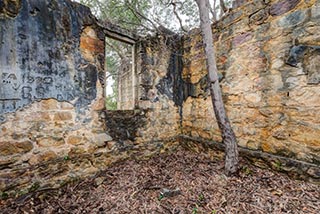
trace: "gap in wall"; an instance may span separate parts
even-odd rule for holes
[[[109,110],[133,110],[135,107],[135,89],[136,85],[135,52],[135,45],[122,42],[118,40],[106,37],[106,47],[105,54],[106,58],[105,69],[105,86],[106,109]]]

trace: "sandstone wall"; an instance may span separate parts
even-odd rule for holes
[[[0,90],[0,191],[8,193],[19,191],[23,193],[33,186],[58,185],[67,180],[87,175],[98,170],[94,164],[85,159],[79,159],[73,158],[81,154],[88,154],[93,155],[101,146],[106,136],[104,128],[104,124],[101,120],[101,111],[104,107],[102,84],[98,80],[98,73],[103,72],[104,56],[104,35],[101,28],[97,26],[95,18],[91,14],[89,8],[67,1],[58,0],[52,1],[34,1],[30,0],[12,1],[1,1],[0,20],[0,77],[1,81]]]
[[[0,169],[0,193],[3,197],[23,194],[29,191],[57,187],[69,181],[93,175],[114,162],[128,158],[143,158],[177,147],[177,137],[180,133],[180,123],[179,108],[174,101],[173,80],[170,75],[181,74],[181,62],[177,69],[175,64],[180,58],[173,57],[172,44],[166,43],[167,38],[156,38],[137,43],[137,68],[139,75],[135,89],[128,84],[128,94],[135,94],[135,100],[130,100],[132,106],[136,103],[136,109],[131,111],[105,111],[103,92],[103,80],[97,77],[104,76],[104,39],[109,30],[92,16],[88,8],[67,0],[40,1],[30,0],[13,1],[8,0],[0,2]],[[160,85],[160,80],[167,75],[166,85]]]
[[[104,50],[104,36],[109,32],[91,14],[88,8],[67,0],[40,1],[30,0],[5,0],[0,3],[0,190],[2,195],[14,195],[42,189],[56,187],[68,181],[92,175],[117,161],[127,158],[145,158],[164,151],[192,142],[204,142],[221,141],[219,130],[215,122],[207,87],[205,62],[199,30],[195,30],[183,38],[167,32],[166,36],[155,36],[136,43],[136,85],[130,93],[134,95],[135,110],[109,112],[104,110],[103,84],[97,76],[103,76]],[[282,157],[292,158],[310,163],[306,169],[304,162],[288,165],[302,169],[299,173],[305,173],[319,180],[320,134],[319,72],[320,42],[319,32],[320,0],[270,1],[236,1],[238,7],[213,27],[221,83],[229,116],[242,148],[251,148],[255,157],[261,157],[264,152]]]
[[[140,42],[137,45],[137,78],[138,85],[137,92],[138,96],[136,102],[139,109],[147,110],[147,119],[145,127],[140,129],[139,130],[136,141],[138,142],[155,141],[164,141],[176,139],[181,132],[181,122],[180,118],[182,100],[178,96],[179,92],[179,88],[177,87],[180,83],[180,79],[182,68],[182,54],[179,55],[181,45],[181,38],[173,36],[169,37],[157,36]]]
[[[227,111],[241,147],[308,162],[319,166],[320,160],[320,60],[320,0],[282,0],[264,1],[256,0],[254,1],[236,1],[238,8],[234,9],[218,23],[213,25],[215,45],[217,52],[217,63],[220,74],[224,100],[226,104]],[[221,141],[220,134],[215,119],[206,83],[206,68],[200,33],[198,29],[189,33],[184,40],[184,63],[183,80],[191,84],[193,89],[183,104],[183,134],[198,139]],[[320,177],[319,173],[312,175]]]

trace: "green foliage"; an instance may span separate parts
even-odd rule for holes
[[[110,95],[106,97],[106,109],[109,110],[117,110],[117,101],[115,99],[115,95]]]
[[[4,192],[1,192],[1,199],[3,199],[3,200],[8,198],[9,197],[8,193]]]
[[[242,167],[242,172],[247,175],[251,175],[252,174],[252,170],[247,166],[246,165]]]
[[[120,26],[123,28],[133,30],[139,30],[144,22],[147,22],[143,18],[135,13],[135,10],[141,12],[144,16],[144,13],[148,11],[152,6],[151,2],[146,0],[80,0],[80,4],[81,3],[90,7],[92,12],[99,18],[103,20],[107,20]]]
[[[103,20],[107,20],[120,26],[123,28],[133,30],[142,34],[147,34],[156,27],[163,26],[173,31],[178,32],[182,31],[179,21],[180,17],[184,29],[190,30],[192,28],[199,26],[199,21],[198,8],[194,0],[77,0],[81,3],[90,7],[92,12],[99,18]],[[221,13],[219,3],[219,1],[216,1],[216,5],[211,5],[215,13],[220,17]],[[225,4],[229,8],[231,8],[233,0],[224,0]],[[210,1],[211,4],[214,2]]]
[[[33,192],[40,188],[40,183],[38,182],[34,182],[36,183],[33,183],[31,187],[30,187],[28,191],[31,192]]]
[[[164,196],[161,192],[158,198],[159,202],[160,201],[164,198]]]
[[[192,214],[197,214],[198,212],[198,208],[196,207],[195,206],[192,210]]]
[[[156,31],[155,27],[163,26],[173,31],[179,32],[181,29],[179,23],[179,17],[182,21],[183,28],[188,29],[199,25],[198,9],[194,0],[129,0],[80,0],[81,3],[90,7],[94,15],[103,20],[107,20],[120,26],[123,28],[135,31],[140,34],[147,34],[151,31]]]
[[[278,171],[281,171],[282,169],[282,163],[278,160],[274,160],[276,161],[272,162],[273,168]]]
[[[200,195],[199,193],[198,199],[201,203],[202,202],[205,200],[204,194],[202,192]]]

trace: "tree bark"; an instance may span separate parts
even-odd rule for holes
[[[205,48],[206,59],[208,72],[208,77],[211,95],[214,110],[218,125],[220,129],[222,136],[223,142],[225,145],[225,170],[228,175],[235,174],[238,170],[238,153],[237,142],[236,137],[233,131],[226,113],[222,97],[222,93],[220,88],[218,75],[215,57],[215,52],[213,42],[213,37],[211,25],[209,17],[209,0],[195,0],[199,8],[200,18],[200,22],[203,40],[203,44]]]

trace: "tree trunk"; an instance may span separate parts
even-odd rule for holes
[[[221,131],[223,142],[225,145],[225,170],[228,175],[235,174],[238,170],[238,153],[237,142],[236,137],[233,131],[226,113],[224,105],[222,98],[221,88],[220,88],[218,75],[215,57],[215,52],[213,42],[213,37],[209,15],[209,0],[196,0],[197,4],[199,8],[201,28],[203,39],[203,44],[205,48],[206,59],[208,72],[208,76],[211,95],[214,110],[218,125]]]

